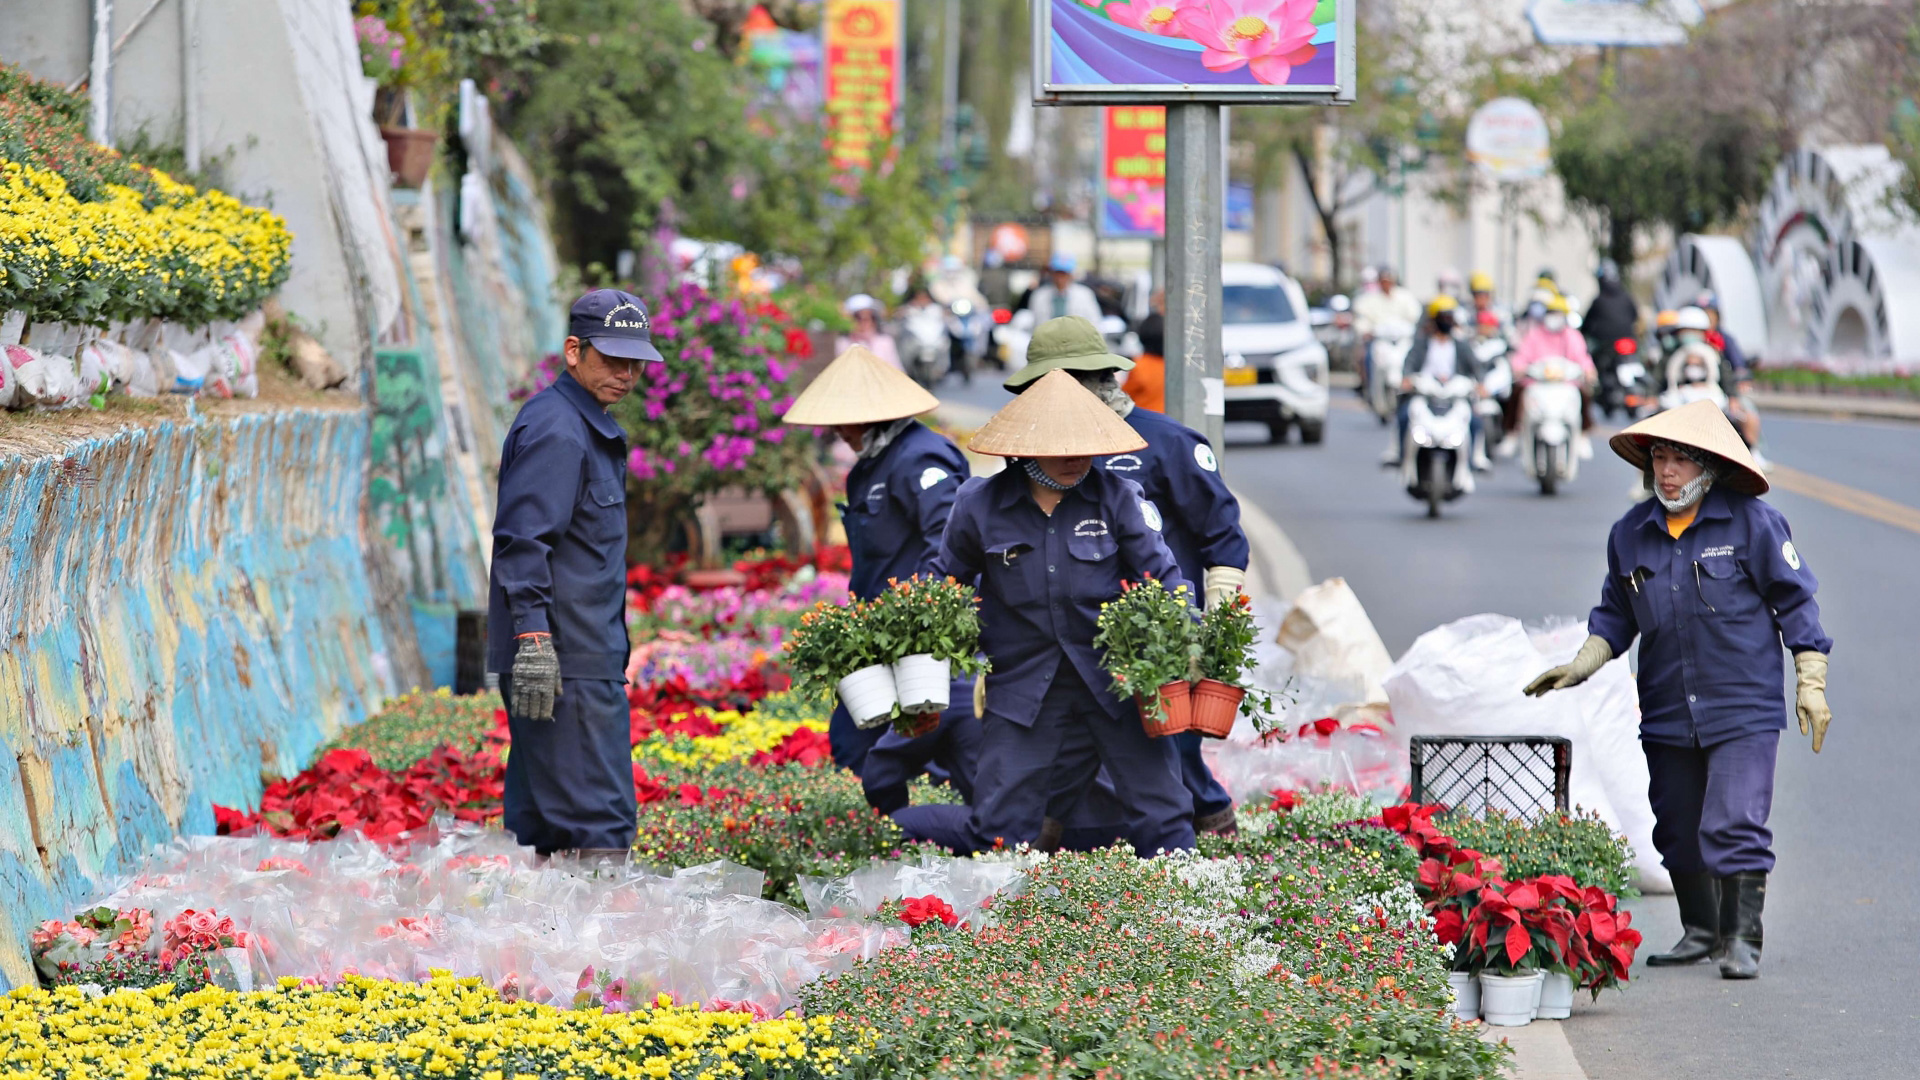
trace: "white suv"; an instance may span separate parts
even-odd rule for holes
[[[1285,442],[1288,425],[1298,426],[1302,443],[1316,444],[1322,442],[1329,402],[1327,351],[1313,333],[1302,288],[1277,269],[1263,264],[1228,262],[1222,266],[1222,338],[1226,421],[1261,421],[1268,425],[1271,442]]]

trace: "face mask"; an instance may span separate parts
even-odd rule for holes
[[[1067,484],[1056,480],[1045,472],[1035,459],[1021,459],[1024,470],[1030,479],[1044,487],[1056,491],[1068,491],[1077,486],[1080,481],[1076,481],[1072,484]]]
[[[1550,332],[1557,333],[1564,331],[1567,325],[1567,319],[1565,315],[1557,313],[1551,313],[1544,318],[1544,325]]]
[[[1714,476],[1710,470],[1706,470],[1683,487],[1674,499],[1670,500],[1663,495],[1656,484],[1652,484],[1655,496],[1669,513],[1680,513],[1697,504],[1712,487]]]
[[[1450,314],[1443,313],[1435,316],[1434,321],[1435,331],[1440,334],[1448,334],[1452,332],[1455,326],[1454,317]]]
[[[1695,330],[1683,330],[1678,333],[1678,340],[1684,344],[1697,344],[1704,343],[1705,339],[1705,333]]]

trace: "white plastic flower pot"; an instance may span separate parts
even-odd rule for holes
[[[1459,1020],[1470,1022],[1479,1021],[1481,1010],[1481,990],[1476,976],[1469,972],[1450,972],[1449,983],[1452,991],[1455,1015]]]
[[[899,658],[891,667],[898,700],[903,711],[942,711],[949,705],[951,693],[951,663],[945,659],[937,659],[928,654],[915,654]]]
[[[857,670],[844,677],[837,685],[839,695],[856,725],[862,728],[878,727],[887,722],[897,701],[893,667],[883,664],[875,664]]]
[[[1558,972],[1546,972],[1542,981],[1536,1018],[1558,1020],[1570,1018],[1575,988],[1571,975]]]
[[[1498,1026],[1523,1026],[1531,1022],[1534,1017],[1536,997],[1543,973],[1535,971],[1507,976],[1485,971],[1479,976],[1481,996],[1481,1014],[1488,1024]]]

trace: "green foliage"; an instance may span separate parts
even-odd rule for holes
[[[943,579],[917,575],[905,581],[891,581],[888,589],[860,608],[877,652],[884,662],[922,653],[949,661],[959,673],[980,674],[987,668],[977,655],[979,646],[978,599],[972,588],[949,577]]]
[[[1150,578],[1141,583],[1124,585],[1122,596],[1101,605],[1094,645],[1104,651],[1104,666],[1113,679],[1113,691],[1122,697],[1138,695],[1146,699],[1146,708],[1158,718],[1163,711],[1155,691],[1160,685],[1196,677],[1201,661],[1201,645],[1187,586],[1170,592],[1161,581]]]
[[[380,712],[342,732],[322,748],[315,758],[334,749],[364,749],[379,768],[401,772],[431,754],[438,747],[445,746],[469,755],[487,746],[487,735],[498,726],[504,705],[497,692],[455,696],[443,691],[416,691],[388,701]]]
[[[801,619],[801,625],[787,638],[783,658],[791,676],[794,693],[806,697],[820,698],[833,693],[839,681],[853,671],[882,662],[871,628],[856,605],[844,605],[823,601]]]
[[[1766,366],[1754,372],[1755,382],[1765,389],[1788,392],[1804,392],[1846,395],[1920,398],[1920,375],[1880,374],[1846,374],[1811,368]]]
[[[1552,815],[1533,823],[1494,811],[1482,820],[1465,815],[1450,815],[1437,822],[1443,832],[1451,836],[1459,847],[1478,851],[1499,860],[1507,880],[1515,881],[1550,874],[1570,876],[1579,887],[1596,886],[1616,896],[1629,898],[1639,895],[1633,887],[1632,850],[1624,837],[1614,832],[1595,812],[1579,812],[1569,815]]]
[[[84,203],[104,199],[106,185],[120,185],[137,190],[149,207],[162,195],[147,171],[114,150],[92,142],[88,135],[89,104],[86,95],[70,93],[55,84],[37,81],[19,69],[0,62],[0,161],[11,161],[57,173],[66,181],[70,195]]]

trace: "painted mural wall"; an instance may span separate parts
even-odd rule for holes
[[[156,843],[214,831],[211,805],[256,806],[265,774],[292,775],[333,732],[363,719],[396,690],[363,553],[362,505],[367,486],[371,420],[365,408],[314,408],[163,420],[69,443],[53,453],[10,452],[0,432],[0,824],[0,986],[32,985],[26,934],[38,920],[67,912]]]

